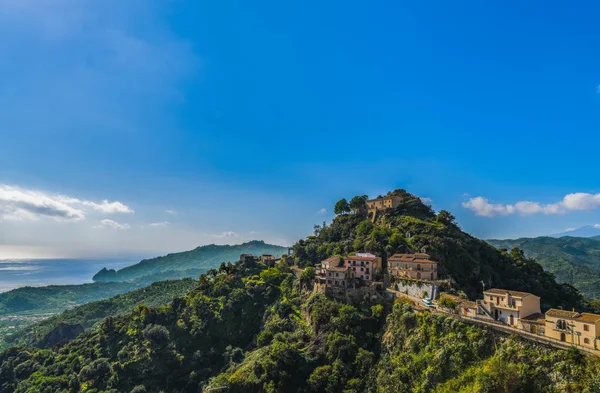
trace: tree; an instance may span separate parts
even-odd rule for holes
[[[447,225],[456,225],[455,221],[455,217],[448,211],[446,210],[441,210],[438,214],[436,218],[437,222]]]
[[[301,279],[301,282],[307,284],[314,280],[316,275],[316,270],[314,267],[308,266],[310,267],[307,267],[302,271],[300,279]]]
[[[364,196],[356,196],[352,198],[349,204],[350,208],[356,212],[366,209],[366,201],[368,200],[368,196],[366,195],[362,195]]]
[[[336,215],[343,214],[350,212],[350,206],[345,198],[343,198],[336,203],[334,208],[334,212]]]

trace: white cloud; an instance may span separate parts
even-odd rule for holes
[[[133,213],[132,209],[118,201],[112,202],[105,200],[99,203],[69,197],[57,194],[51,194],[43,191],[20,188],[21,187],[0,184],[0,217],[9,220],[38,220],[44,218],[48,218],[60,221],[80,221],[86,219],[86,207],[90,207],[94,210],[104,213]]]
[[[165,209],[165,212],[171,215],[176,215],[177,213],[176,211],[171,209],[167,209],[166,211]]]
[[[594,224],[594,228],[599,229],[600,229],[600,224]]]
[[[238,238],[241,236],[235,232],[231,231],[226,231],[219,234],[213,235],[214,237],[219,238]]]
[[[78,209],[63,201],[61,197],[49,195],[40,191],[22,189],[17,187],[6,185],[0,185],[0,213],[4,219],[27,220],[36,220],[42,218],[50,218],[61,221],[77,221],[85,219],[84,210]]]
[[[472,198],[462,204],[462,206],[473,211],[480,216],[491,217],[501,215],[510,215],[516,213],[523,215],[539,214],[539,213],[548,215],[561,214],[574,210],[592,210],[600,207],[600,193],[596,194],[584,193],[572,193],[566,195],[562,200],[556,203],[546,204],[530,201],[520,201],[513,204],[493,204],[489,202],[487,198],[481,197]]]
[[[62,201],[66,203],[71,204],[81,205],[93,208],[93,209],[107,214],[118,213],[134,213],[134,210],[120,202],[117,201],[113,202],[109,202],[108,200],[104,200],[99,203],[73,198],[58,196]]]
[[[163,222],[158,222],[150,223],[149,226],[152,227],[162,227],[166,226],[170,224],[168,221],[161,221]]]
[[[566,227],[565,232],[571,232],[576,230],[578,228],[567,228]]]
[[[129,229],[130,225],[126,223],[120,223],[116,221],[108,219],[104,219],[100,221],[100,225],[97,227],[122,230]]]
[[[477,215],[482,216],[491,217],[499,215],[509,215],[515,212],[514,206],[510,205],[492,204],[485,198],[481,197],[475,197],[462,204],[463,207],[473,210]]]
[[[322,208],[317,212],[319,215],[323,215],[327,213],[327,209],[323,208]]]
[[[255,231],[250,231],[249,234],[253,235],[258,234],[261,232]]]
[[[432,200],[431,198],[425,197],[420,197],[420,201],[421,199],[422,203],[427,204],[431,204]]]

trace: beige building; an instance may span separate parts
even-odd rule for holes
[[[433,281],[437,280],[437,262],[431,260],[429,254],[418,253],[416,254],[395,254],[387,260],[388,266],[388,273],[397,278],[418,280],[429,281]]]
[[[540,297],[534,295],[529,293],[502,289],[491,289],[483,292],[484,298],[477,301],[478,311],[478,317],[488,317],[506,324],[520,329],[524,329],[521,319],[532,315],[541,313],[540,306]]]
[[[275,264],[276,259],[273,255],[269,254],[263,254],[261,257],[261,261],[266,265],[270,267],[273,267]]]
[[[573,311],[550,309],[545,313],[545,336],[564,342],[593,349],[596,349],[596,341],[600,332],[600,315],[588,313],[581,313]]]
[[[402,198],[399,196],[391,195],[393,196],[389,196],[368,200],[366,201],[368,209],[377,209],[382,210],[396,207],[400,202]]]
[[[317,275],[317,279],[319,283],[326,286],[347,287],[351,286],[348,280],[354,278],[352,270],[345,266],[341,257],[337,256],[333,256],[321,262]]]
[[[459,315],[472,318],[476,318],[477,316],[477,305],[475,302],[464,300],[459,304],[458,309]]]
[[[374,221],[376,217],[379,210],[384,210],[394,208],[399,205],[402,200],[401,196],[393,195],[372,199],[366,201],[368,212],[368,217]]]

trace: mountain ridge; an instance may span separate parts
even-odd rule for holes
[[[139,278],[144,276],[160,274],[171,271],[179,271],[204,269],[204,271],[217,266],[222,262],[230,262],[237,261],[241,253],[252,253],[257,255],[266,254],[272,254],[278,257],[287,252],[287,247],[268,244],[261,240],[253,240],[241,244],[227,245],[221,245],[211,244],[197,247],[191,250],[180,252],[143,260],[137,263],[118,270],[104,268],[93,276],[94,282],[105,281],[125,281]]]

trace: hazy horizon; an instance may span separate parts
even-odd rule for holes
[[[332,220],[336,200],[366,194],[372,197],[400,188],[426,199],[435,210],[451,210],[463,230],[482,239],[548,235],[588,225],[600,225],[600,189],[594,175],[600,105],[600,58],[596,54],[600,39],[593,4],[572,6],[567,12],[558,5],[538,2],[517,5],[473,3],[463,8],[441,2],[435,4],[321,3],[319,13],[299,3],[266,2],[262,4],[140,1],[89,1],[61,0],[43,3],[28,0],[0,2],[0,70],[6,77],[0,91],[0,255],[27,256],[153,255],[190,249],[203,244],[238,243],[258,237],[273,244],[290,244],[312,233],[314,224]]]

